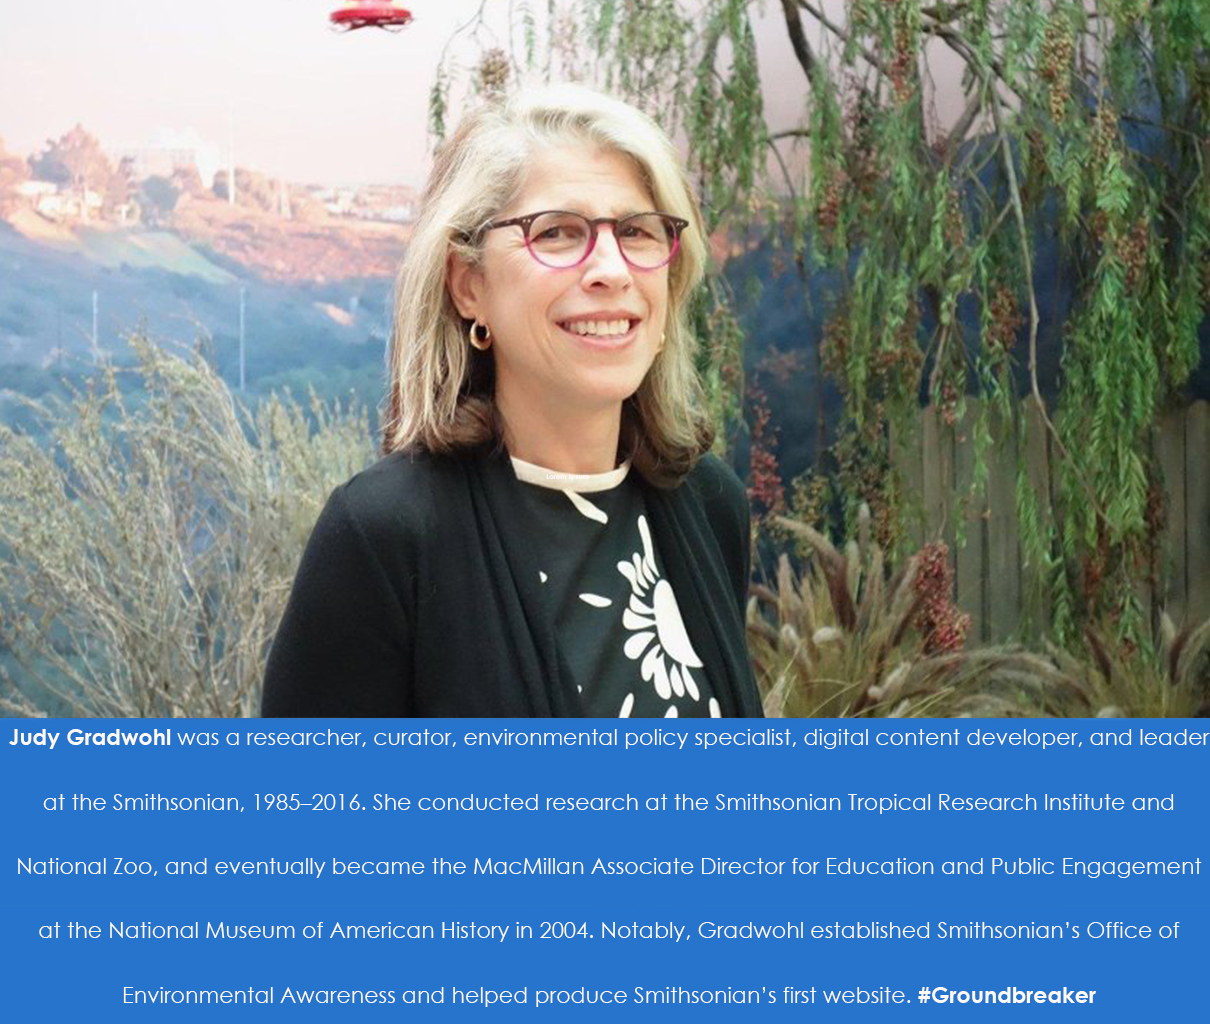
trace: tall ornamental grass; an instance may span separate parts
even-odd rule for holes
[[[928,544],[893,572],[874,538],[869,509],[863,505],[858,515],[858,536],[839,549],[807,524],[777,516],[772,524],[797,543],[806,556],[798,574],[784,553],[770,582],[753,584],[747,619],[748,642],[768,717],[1185,717],[1210,715],[1210,619],[1178,631],[1165,613],[1156,642],[1142,646],[1108,637],[1088,628],[1079,649],[1048,642],[1040,652],[1009,644],[967,649],[968,618],[952,604],[953,581],[944,544]]]

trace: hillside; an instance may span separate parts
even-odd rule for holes
[[[108,161],[95,138],[78,126],[29,162],[0,152],[0,389],[35,395],[53,387],[61,376],[83,373],[101,357],[127,362],[126,336],[140,329],[164,344],[200,348],[232,384],[238,383],[241,300],[245,337],[245,379],[251,392],[287,385],[303,390],[312,385],[330,398],[353,391],[369,406],[378,402],[390,281],[411,233],[412,190],[391,186],[338,189],[286,183],[243,168],[235,170],[236,203],[228,202],[225,171],[208,188],[188,164],[158,174],[140,175],[134,161]]]
[[[265,280],[293,283],[307,282],[319,284],[351,278],[392,277],[411,232],[410,226],[375,221],[331,217],[321,207],[293,213],[290,219],[246,206],[230,205],[223,199],[182,195],[170,219],[172,230],[187,242],[228,259]]]
[[[287,384],[302,394],[311,384],[328,397],[347,396],[351,389],[369,406],[378,404],[384,343],[387,334],[389,281],[384,278],[350,278],[324,284],[264,280],[223,259],[221,265],[167,232],[79,234],[70,244],[31,240],[0,222],[0,388],[34,395],[49,389],[64,374],[79,374],[92,365],[93,292],[97,295],[98,348],[120,363],[127,362],[126,336],[140,328],[164,344],[202,349],[229,383],[237,383],[240,291],[244,290],[247,386],[260,393]]]

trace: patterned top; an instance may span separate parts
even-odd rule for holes
[[[630,461],[607,473],[574,475],[556,472],[513,457],[512,466],[523,486],[525,503],[532,516],[542,583],[547,590],[560,648],[564,651],[589,715],[597,717],[719,717],[720,711],[685,626],[676,597],[664,575],[652,539],[641,489],[630,475]]]

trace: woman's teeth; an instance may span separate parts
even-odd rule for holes
[[[564,327],[571,332],[583,335],[606,336],[619,336],[628,333],[630,329],[630,321],[626,319],[606,321],[579,321],[567,323]]]

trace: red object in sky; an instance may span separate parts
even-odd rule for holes
[[[330,20],[333,26],[343,31],[350,31],[361,28],[372,27],[398,31],[410,23],[413,19],[411,12],[395,0],[348,0],[343,6],[331,13]]]

